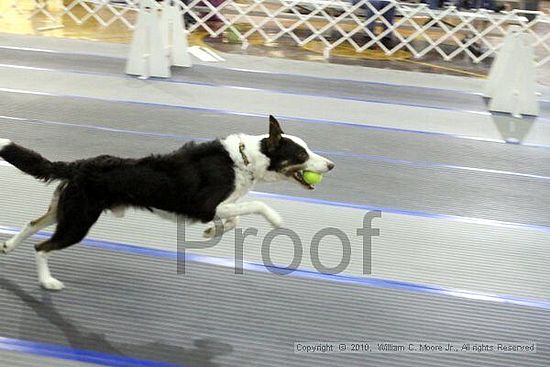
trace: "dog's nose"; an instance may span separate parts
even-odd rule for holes
[[[330,171],[331,170],[335,167],[335,164],[333,162],[329,162],[327,165],[327,169]]]

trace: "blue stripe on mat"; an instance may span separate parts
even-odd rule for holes
[[[411,210],[406,210],[391,208],[378,207],[369,205],[344,202],[340,202],[314,198],[293,196],[289,195],[263,192],[251,191],[251,195],[264,198],[300,202],[305,203],[347,208],[369,211],[381,211],[387,213],[418,217],[447,220],[452,221],[485,225],[500,227],[536,230],[536,231],[550,233],[550,227],[541,225],[530,224],[514,222],[508,222],[496,220],[470,217],[433,213]]]
[[[363,210],[368,211],[380,211],[393,214],[444,220],[466,223],[508,228],[512,228],[533,230],[541,232],[550,233],[550,227],[542,225],[531,224],[515,222],[509,222],[489,219],[469,217],[446,214],[431,213],[427,212],[383,207],[378,207],[366,204],[361,204],[346,202],[341,202],[322,199],[294,196],[289,195],[265,192],[250,191],[250,195],[263,198],[290,201],[329,206]],[[7,161],[0,159],[0,166],[13,167]]]
[[[242,90],[246,90],[256,92],[266,92],[278,94],[311,97],[317,98],[346,100],[367,103],[389,105],[395,105],[418,108],[430,109],[448,111],[461,112],[480,115],[491,116],[491,112],[472,110],[442,106],[429,105],[392,100],[384,100],[373,98],[364,98],[348,96],[343,96],[331,94],[320,94],[278,89],[261,88],[215,83],[211,82],[191,81],[184,79],[168,78],[170,79],[151,77],[147,80],[163,83],[181,84],[202,86],[216,88],[222,88]],[[53,72],[63,72],[84,75],[93,75],[113,77],[117,78],[134,79],[135,77],[127,75],[121,75],[116,73],[89,71],[85,71],[70,69],[60,69],[37,67],[8,64],[0,64],[0,67],[29,70]]]
[[[361,153],[334,151],[329,151],[313,150],[318,154],[336,157],[342,157],[358,159],[362,159],[370,161],[421,168],[426,168],[430,169],[435,168],[458,170],[473,172],[488,173],[498,174],[522,177],[545,180],[550,180],[550,176],[548,176],[501,170],[463,166],[425,161],[414,161],[390,158],[383,156],[378,156]],[[0,115],[0,119],[15,121],[36,125],[59,126],[74,128],[78,128],[132,135],[152,137],[162,139],[173,139],[176,141],[208,141],[214,139],[214,137],[199,137],[176,134],[161,133],[152,131],[148,131],[134,130],[115,128],[99,125],[80,124],[38,119]]]
[[[310,270],[295,269],[287,275],[293,277],[327,281],[348,284],[366,286],[374,288],[387,289],[454,297],[464,299],[530,307],[550,310],[550,301],[505,295],[494,294],[485,292],[478,292],[433,285],[419,284],[401,281],[370,277],[353,276],[338,274],[325,274]],[[89,247],[112,251],[176,260],[178,255],[177,251],[164,250],[145,247],[96,239],[86,239],[81,243]],[[235,268],[235,261],[231,259],[196,254],[186,253],[186,261],[231,268]],[[282,269],[288,269],[247,262],[243,262],[243,269],[257,272],[272,273]],[[18,232],[18,229],[0,226],[0,234],[12,235]],[[41,232],[33,238],[44,239],[50,238],[51,234],[47,232]]]
[[[102,353],[94,351],[77,349],[58,345],[40,343],[4,337],[0,337],[0,349],[10,351],[35,355],[45,357],[61,359],[71,361],[117,367],[186,367],[182,365],[177,365],[147,360],[138,359],[124,356],[120,356]]]
[[[94,100],[115,103],[124,103],[138,105],[167,108],[179,109],[217,114],[266,118],[267,115],[256,113],[250,113],[213,108],[199,107],[153,102],[135,101],[120,99],[116,99],[93,97],[78,95],[68,95],[33,91],[7,88],[0,88],[0,92],[14,93],[46,96],[68,98]],[[404,133],[422,134],[423,135],[447,137],[477,141],[503,143],[507,142],[502,139],[478,137],[457,134],[418,130],[380,126],[351,122],[309,118],[281,115],[276,115],[281,119],[289,121],[296,121],[305,123],[331,125],[346,127],[352,127]],[[550,147],[550,145],[541,144],[540,147]]]
[[[442,88],[430,86],[409,85],[387,82],[355,79],[335,78],[324,76],[307,75],[296,73],[270,71],[266,70],[257,70],[238,67],[229,67],[225,66],[221,67],[212,65],[208,65],[207,67],[235,71],[258,74],[287,76],[292,77],[300,77],[312,79],[335,81],[339,81],[345,83],[360,83],[378,85],[397,87],[404,87],[414,89],[432,90],[436,92],[447,91],[459,94],[482,96],[484,94],[469,90],[446,88]],[[45,53],[65,55],[87,56],[126,60],[126,57],[96,53],[70,52],[58,50],[29,47],[10,46],[0,45],[0,49],[20,51],[40,52]],[[542,102],[548,103],[550,101],[542,100]]]

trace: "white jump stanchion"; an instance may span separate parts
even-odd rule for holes
[[[192,61],[188,49],[188,32],[186,31],[184,21],[178,6],[169,4],[171,2],[165,0],[161,17],[161,31],[163,34],[163,39],[166,43],[166,51],[171,65],[183,67],[192,67]]]
[[[160,77],[167,78],[171,76],[169,59],[166,52],[165,42],[160,25],[156,2],[152,0],[142,0],[140,3],[140,9],[130,48],[130,52],[128,58],[126,68],[126,73],[132,75],[138,75],[145,78],[152,77]]]
[[[522,31],[520,27],[512,26],[509,30],[502,47],[497,55],[490,72],[485,91],[485,95],[491,99],[489,105],[489,110],[497,112],[506,112],[518,117],[522,115],[531,115],[535,116],[539,114],[539,109],[536,92],[535,60],[531,37]]]
[[[485,89],[485,97],[493,98],[502,80],[506,76],[506,72],[509,68],[510,63],[516,63],[513,59],[514,51],[516,50],[517,38],[518,33],[521,33],[521,28],[518,26],[510,26],[504,41],[494,60],[489,73]]]

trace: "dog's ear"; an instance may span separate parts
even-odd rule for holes
[[[268,145],[270,149],[273,149],[277,147],[281,141],[283,132],[278,121],[274,116],[270,115],[269,118],[269,132]]]

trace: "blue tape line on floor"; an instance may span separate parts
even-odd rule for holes
[[[118,367],[187,367],[182,365],[177,365],[147,360],[143,360],[124,356],[119,356],[88,350],[83,350],[57,345],[34,342],[12,338],[0,337],[0,349],[10,351],[66,360],[87,363]]]
[[[470,300],[484,301],[496,303],[545,309],[550,311],[550,301],[525,298],[508,295],[502,295],[464,290],[432,285],[419,284],[408,282],[370,277],[353,276],[338,274],[325,274],[310,270],[295,269],[287,275],[291,277],[303,278],[378,288],[447,296]],[[86,239],[81,243],[87,246],[104,250],[123,252],[133,254],[177,260],[178,253],[174,251],[157,249],[96,239]],[[231,259],[196,254],[185,253],[186,260],[198,263],[234,268],[236,263]],[[243,262],[243,269],[253,271],[266,273],[278,270],[288,270],[287,268],[283,268],[248,262]],[[0,226],[0,233],[10,235],[17,233],[18,229]],[[33,238],[46,239],[52,235],[48,232],[41,232]]]
[[[397,159],[360,153],[333,151],[329,151],[313,150],[318,154],[336,157],[343,157],[359,159],[398,165],[403,165],[418,168],[436,168],[460,170],[473,172],[488,173],[507,175],[537,179],[550,180],[549,176],[530,174],[517,172],[462,166],[424,161],[413,161]],[[178,141],[206,141],[214,139],[212,138],[198,137],[182,135],[124,129],[113,128],[99,125],[80,124],[46,120],[0,115],[0,119],[23,122],[31,124],[44,125],[60,126],[110,132],[140,136],[171,139]]]
[[[368,205],[343,202],[339,202],[321,199],[302,197],[271,193],[252,191],[249,194],[263,198],[293,201],[305,203],[364,210],[369,211],[380,211],[388,213],[417,217],[437,219],[442,219],[452,221],[485,225],[509,228],[514,228],[534,230],[542,232],[550,233],[550,227],[539,225],[510,222],[479,218],[466,217],[444,214],[440,214],[409,210],[404,210],[392,208],[377,207]]]
[[[209,113],[240,116],[266,117],[266,115],[255,113],[249,113],[211,108],[150,102],[103,98],[77,95],[68,95],[7,88],[0,88],[1,92],[49,96],[56,97],[95,100],[116,103],[121,103],[160,107],[204,112]],[[447,137],[469,140],[502,143],[507,143],[502,139],[477,137],[455,134],[436,132],[407,129],[371,125],[358,123],[320,119],[306,118],[282,115],[278,115],[279,118],[290,121],[296,121],[306,123],[331,125],[338,126],[362,128],[366,129],[406,133],[422,134],[423,135]],[[540,147],[550,147],[550,145],[540,145]]]
[[[468,217],[445,214],[441,214],[418,211],[383,207],[378,207],[364,204],[360,204],[345,202],[339,202],[322,199],[311,198],[264,192],[251,191],[249,195],[264,198],[300,202],[304,203],[329,206],[363,210],[370,211],[380,211],[394,214],[452,221],[466,223],[478,224],[498,227],[524,229],[533,230],[541,232],[550,233],[550,227],[541,225],[530,224],[514,222],[508,222],[489,219]],[[12,167],[9,163],[0,159],[0,166]]]
[[[287,73],[264,70],[258,70],[235,67],[207,65],[200,66],[216,69],[228,70],[242,72],[257,74],[275,75],[306,78],[314,80],[319,80],[338,81],[344,83],[360,83],[368,85],[377,85],[395,87],[403,87],[412,89],[431,90],[437,93],[442,91],[451,92],[458,94],[473,95],[482,97],[484,93],[476,92],[470,90],[447,88],[442,88],[430,86],[411,85],[378,81],[356,79],[336,78],[332,78],[325,76],[321,76],[307,75],[295,73]],[[99,57],[123,60],[126,60],[126,57],[120,57],[113,55],[94,53],[70,52],[57,50],[28,47],[8,46],[0,45],[0,49],[48,53],[52,54],[69,55],[84,56]],[[550,103],[550,100],[539,99],[540,103]]]
[[[148,79],[160,83],[166,83],[205,86],[206,87],[245,90],[257,92],[266,92],[285,95],[310,97],[326,99],[336,99],[367,103],[389,105],[394,105],[417,108],[469,113],[487,116],[491,116],[491,112],[471,110],[442,106],[426,105],[415,103],[411,103],[387,100],[380,100],[372,98],[362,98],[356,97],[325,94],[327,95],[311,93],[288,91],[276,89],[259,88],[213,83],[171,78],[171,79],[151,77]],[[9,64],[0,64],[0,67],[33,70],[53,72],[64,72],[73,74],[106,76],[118,78],[134,79],[134,77],[123,74],[104,72],[84,71],[71,69],[34,67]]]

